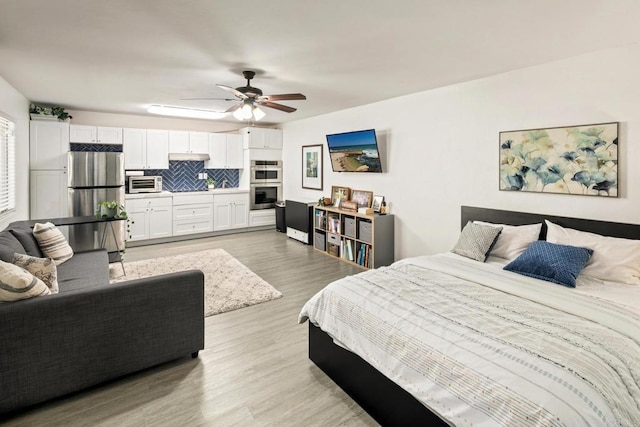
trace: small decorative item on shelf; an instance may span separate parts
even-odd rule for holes
[[[380,208],[380,215],[386,215],[387,213],[387,205],[385,201],[382,201]]]
[[[209,190],[210,188],[210,190],[215,188],[216,181],[214,179],[210,178],[206,179],[206,183]]]
[[[341,209],[348,210],[348,211],[357,212],[358,208],[358,203],[354,201],[342,201]]]
[[[384,201],[384,196],[383,196],[375,195],[377,196],[373,196],[373,200],[372,205],[373,212],[380,213],[381,206]]]
[[[63,107],[44,107],[33,104],[30,104],[30,116],[32,120],[51,120],[66,121],[72,118],[65,110]]]

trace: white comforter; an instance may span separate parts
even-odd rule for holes
[[[640,315],[617,304],[561,286],[522,276],[450,254],[401,260],[389,267],[372,270],[334,282],[310,299],[301,310],[299,321],[309,320],[319,326],[341,345],[354,352],[413,395],[441,417],[454,425],[552,426],[557,425],[640,426]]]

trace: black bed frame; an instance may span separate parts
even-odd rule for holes
[[[420,402],[357,355],[333,343],[332,339],[323,331],[309,322],[309,358],[381,425],[386,426],[440,426],[449,425]],[[461,206],[461,227],[474,220],[513,225],[523,225],[543,222],[540,239],[546,236],[545,219],[563,227],[586,231],[608,236],[640,240],[640,225],[592,220],[475,207]]]

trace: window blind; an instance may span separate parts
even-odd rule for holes
[[[15,125],[12,121],[0,116],[0,216],[15,210]]]

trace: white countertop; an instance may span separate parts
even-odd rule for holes
[[[164,191],[157,193],[142,193],[126,194],[124,199],[141,199],[145,198],[168,197],[178,197],[185,196],[202,195],[213,194],[211,195],[220,194],[228,194],[247,193],[250,191],[247,189],[233,188],[216,188],[216,189],[205,191],[174,192]]]

